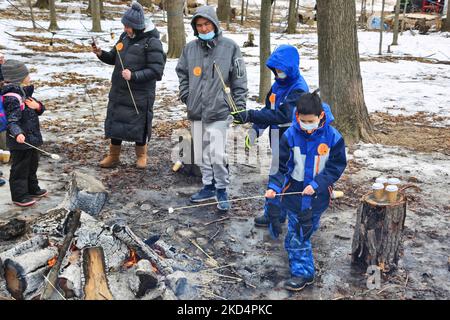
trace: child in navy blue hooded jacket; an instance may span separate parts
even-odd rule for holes
[[[291,278],[285,282],[286,289],[297,291],[314,282],[315,270],[310,237],[318,228],[321,215],[328,208],[333,185],[340,177],[344,171],[347,163],[345,149],[345,143],[340,133],[330,124],[334,119],[329,107],[321,101],[319,95],[315,92],[304,94],[298,99],[292,125],[284,134],[281,140],[279,155],[280,160],[278,172],[270,176],[269,187],[265,196],[270,199],[279,198],[276,193],[298,193],[290,195],[281,196],[281,206],[288,214],[288,230],[285,240],[285,247],[287,251],[290,265]],[[277,207],[271,207],[269,212],[270,222],[270,229],[280,232],[281,226],[277,217],[282,213]]]
[[[12,199],[13,203],[21,207],[31,206],[36,202],[36,198],[40,198],[47,195],[47,190],[39,188],[39,183],[36,175],[39,163],[39,154],[37,150],[24,143],[26,142],[37,147],[43,144],[42,136],[40,130],[39,117],[45,110],[43,104],[33,98],[34,87],[30,83],[29,71],[23,62],[16,60],[7,60],[2,68],[3,75],[5,82],[1,92],[6,113],[7,123],[7,144],[11,154],[11,168],[9,181]]]
[[[296,107],[296,103],[300,96],[309,90],[308,86],[299,69],[300,57],[297,48],[291,45],[281,45],[273,52],[267,61],[266,66],[271,69],[275,76],[275,81],[266,97],[264,109],[258,110],[245,110],[232,113],[236,123],[252,122],[253,125],[245,139],[245,146],[247,150],[260,135],[261,136],[266,128],[270,127],[269,133],[272,151],[272,165],[270,174],[275,173],[278,167],[278,149],[279,141],[284,133],[292,123],[292,115]],[[268,214],[270,205],[280,207],[279,198],[267,199],[264,208],[264,215],[255,218],[255,226],[267,227],[269,224]],[[283,213],[279,218],[283,223],[286,217]]]

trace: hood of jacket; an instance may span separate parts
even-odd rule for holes
[[[266,62],[266,66],[271,69],[274,73],[276,75],[275,69],[278,69],[286,73],[287,77],[286,79],[275,78],[276,82],[281,86],[288,86],[293,83],[297,81],[301,76],[299,71],[300,57],[297,48],[291,45],[282,45],[277,47]]]
[[[309,92],[309,88],[299,69],[300,57],[297,48],[290,45],[281,45],[273,52],[267,61],[266,66],[273,71],[276,76],[275,68],[285,72],[287,76],[284,80],[276,77],[273,85],[272,86],[272,92],[276,94],[277,98],[277,101],[283,101],[288,94],[294,89],[299,89],[305,92]]]
[[[194,31],[194,35],[197,37],[199,33],[198,32],[196,28],[195,22],[197,18],[201,17],[209,20],[213,23],[215,27],[216,37],[222,34],[222,31],[220,27],[220,23],[218,18],[216,12],[215,8],[211,6],[202,6],[197,9],[197,10],[193,16],[191,21],[191,25]]]

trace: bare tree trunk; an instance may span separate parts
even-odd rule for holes
[[[267,94],[270,88],[271,80],[270,70],[266,66],[266,62],[270,55],[270,26],[271,4],[271,0],[262,0],[261,5],[260,28],[260,79],[259,98],[259,102],[264,102]]]
[[[391,45],[398,45],[398,40],[399,26],[399,22],[400,6],[401,0],[397,0],[395,10],[394,28],[393,31],[393,40]]]
[[[144,7],[148,7],[149,9],[152,5],[152,0],[137,0],[137,2],[138,2]]]
[[[441,31],[446,32],[450,32],[450,3],[447,3],[447,8],[446,19],[445,19],[441,29]],[[446,1],[448,2],[448,0]]]
[[[59,28],[57,24],[56,15],[56,13],[55,0],[49,0],[50,18],[50,23],[49,30],[58,30]]]
[[[33,12],[33,7],[31,3],[31,0],[27,0],[27,3],[30,9],[30,14],[33,26],[34,31],[36,29],[36,25]]]
[[[244,16],[245,4],[245,0],[241,0],[241,25],[244,25]]]
[[[168,58],[179,58],[186,43],[183,14],[184,5],[183,0],[171,0],[166,3],[167,14],[168,18],[168,36],[169,40],[168,47]]]
[[[229,23],[231,10],[230,1],[231,0],[219,0],[218,3],[217,13],[218,19],[222,22]]]
[[[379,55],[382,55],[382,44],[383,40],[384,22],[384,16],[385,0],[382,0],[382,8],[380,22],[380,33],[379,50]]]
[[[271,22],[273,25],[275,15],[276,5],[276,0],[274,0],[272,6],[274,7],[272,7]]]
[[[100,11],[100,15],[101,19],[105,19],[104,10],[103,0],[97,0],[99,1]],[[92,16],[92,1],[94,0],[89,0],[88,3],[88,8],[86,9],[86,13],[88,16]]]
[[[290,0],[289,3],[288,25],[287,29],[287,33],[290,34],[294,34],[296,33],[296,29],[298,17],[296,9],[296,0]]]
[[[36,7],[40,9],[49,9],[49,0],[37,0],[35,4],[34,3],[34,7]]]
[[[362,139],[367,141],[371,141],[372,128],[364,98],[360,66],[356,22],[356,6],[355,1],[341,0],[317,0],[318,41],[319,61],[319,81],[322,99],[331,106],[336,119],[336,124],[348,143],[356,142]]]
[[[246,21],[248,18],[248,12],[249,0],[246,0],[246,7],[245,11]]]
[[[98,0],[91,0],[92,8],[91,7],[92,23],[92,31],[95,32],[102,32],[101,25],[101,18],[100,1]]]
[[[407,6],[409,1],[410,0],[406,0],[404,6],[402,22],[401,27],[400,34],[403,35],[404,28],[406,19]]]

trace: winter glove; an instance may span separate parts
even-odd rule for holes
[[[233,115],[234,121],[232,121],[236,124],[241,124],[245,123],[250,122],[250,115],[248,110],[244,109],[243,110],[235,111],[231,112],[232,117]]]
[[[269,231],[271,235],[274,239],[278,238],[282,231],[282,229],[280,221],[281,210],[279,206],[274,204],[269,203],[267,212],[269,220]]]
[[[307,209],[297,214],[298,221],[297,230],[299,234],[300,240],[301,238],[304,242],[305,241],[309,240],[313,232],[313,225],[312,218],[313,214],[312,209]]]
[[[248,132],[245,138],[245,150],[249,151],[250,147],[254,145],[257,138],[257,133],[255,129],[251,128]]]

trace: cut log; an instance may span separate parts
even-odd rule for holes
[[[139,237],[135,235],[129,227],[125,226],[121,226],[116,224],[117,225],[113,225],[112,230],[113,234],[131,248],[136,251],[137,255],[142,259],[146,259],[151,261],[157,268],[159,272],[163,275],[167,275],[173,272],[173,269],[168,262],[168,259],[165,259],[160,256],[151,248],[146,244]]]
[[[58,290],[57,285],[57,281],[62,262],[66,254],[69,249],[73,239],[75,231],[79,227],[81,211],[79,210],[69,212],[66,222],[66,228],[67,233],[63,243],[59,251],[58,257],[56,262],[47,277],[48,281],[46,283],[43,291],[41,297],[42,300],[47,300],[53,297],[60,298],[62,294],[61,295],[53,291]]]
[[[164,241],[160,239],[151,246],[155,251],[160,252],[164,256],[171,259],[171,266],[174,271],[197,272],[204,267],[203,261],[197,258],[194,258],[184,253],[177,252],[175,248]]]
[[[22,255],[28,252],[35,251],[48,247],[49,241],[47,237],[42,235],[38,235],[28,240],[23,242],[8,250],[0,254],[0,272],[3,277],[4,272],[4,268],[3,263],[6,259],[11,258]]]
[[[176,251],[174,247],[168,244],[164,241],[160,239],[156,241],[151,247],[158,251],[160,251],[165,257],[173,259],[175,256]]]
[[[183,164],[181,168],[178,172],[188,176],[201,177],[201,173],[200,168],[196,163],[194,153],[195,152],[194,145],[194,141],[192,138],[192,134],[186,131],[184,129],[179,136],[179,150],[178,155],[174,155],[174,159],[178,157]]]
[[[81,270],[81,266],[80,263],[72,263],[63,270],[62,270],[57,283],[59,287],[63,291],[66,298],[71,298],[75,297],[78,298],[82,298]]]
[[[105,188],[101,182],[95,178],[86,174],[75,171],[72,174],[72,178],[69,186],[69,190],[63,205],[69,210],[79,209],[89,214],[96,216],[102,209],[107,199],[108,194]]]
[[[82,212],[81,217],[81,225],[76,232],[76,247],[81,250],[90,247],[102,247],[105,255],[106,271],[117,271],[121,269],[124,261],[129,255],[129,248],[121,240],[114,236],[110,229],[110,228],[90,215]]]
[[[93,247],[91,248],[87,248],[83,250],[83,270],[85,282],[84,289],[84,296],[85,300],[112,300],[113,298],[112,294],[108,286],[107,278],[105,272],[105,266],[103,249],[100,247]]]
[[[357,212],[357,218],[352,246],[352,263],[360,266],[366,268],[371,265],[379,266],[383,272],[389,272],[396,269],[399,256],[399,249],[402,237],[406,215],[406,197],[400,193],[396,202],[392,203],[380,202],[373,201],[372,193],[363,196]]]
[[[147,294],[149,290],[156,288],[158,284],[158,278],[149,260],[142,259],[135,265],[135,273],[129,277],[129,284],[130,288],[136,297],[140,298]]]
[[[5,277],[7,289],[15,299],[29,299],[39,291],[43,284],[45,274],[50,268],[48,261],[55,257],[58,252],[56,247],[47,247],[47,248],[25,253],[25,254],[11,258],[7,258],[4,262]]]

